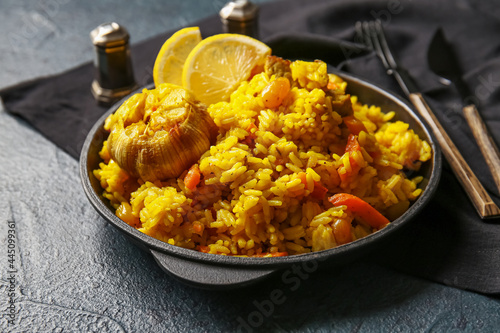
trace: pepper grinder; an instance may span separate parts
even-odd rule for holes
[[[258,6],[246,0],[237,0],[227,3],[219,12],[223,25],[224,32],[231,33],[243,34],[254,38],[258,38]]]
[[[95,63],[95,78],[91,86],[92,94],[99,104],[109,105],[119,100],[133,91],[138,87],[134,79],[129,46],[129,35],[126,29],[115,22],[101,24],[90,32],[90,36],[96,52]]]

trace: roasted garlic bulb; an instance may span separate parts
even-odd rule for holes
[[[198,103],[192,94],[179,86],[171,84],[161,84],[155,89],[150,90],[144,89],[142,93],[135,94],[123,103],[116,112],[108,117],[105,122],[105,129],[111,132],[106,143],[109,153],[119,166],[133,176],[138,177],[145,181],[163,180],[180,176],[182,172],[194,164],[216,139],[218,133],[218,129],[203,104]]]

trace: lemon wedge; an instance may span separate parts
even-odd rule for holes
[[[264,65],[266,57],[271,53],[271,49],[265,44],[248,36],[236,34],[219,34],[207,38],[198,43],[189,54],[184,64],[182,76],[183,83],[183,87],[193,92],[198,99],[204,104],[209,105],[216,102],[229,100],[230,94],[236,89],[238,84],[243,81],[248,79],[255,67]]]
[[[192,49],[202,40],[200,31],[198,27],[188,27],[180,30],[175,33],[169,38],[165,42],[161,48],[156,58],[153,69],[153,76],[154,82],[157,87],[163,83],[170,83],[182,86],[182,74],[184,63]]]

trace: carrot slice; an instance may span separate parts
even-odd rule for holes
[[[336,82],[337,77],[335,76],[329,75],[329,80],[327,84],[327,89],[334,90],[338,89],[339,87]]]
[[[285,163],[286,163],[284,159],[280,157],[277,157],[275,163],[275,165],[285,165]]]
[[[361,151],[361,146],[360,146],[358,141],[356,135],[351,134],[348,136],[348,140],[346,145],[345,152],[347,152],[351,153],[355,151]]]
[[[339,206],[343,205],[347,206],[347,209],[357,215],[372,227],[378,229],[385,227],[385,226],[391,222],[373,207],[365,201],[353,195],[345,193],[338,193],[327,199],[335,206]]]
[[[189,170],[184,179],[184,183],[187,188],[193,191],[200,182],[201,178],[201,174],[199,168],[197,164],[194,164]]]
[[[331,81],[329,81],[327,85],[327,89],[333,90],[338,89],[338,85],[335,83]]]
[[[258,130],[258,127],[253,123],[252,123],[247,127],[246,131],[250,134],[249,135],[245,137],[242,141],[245,143],[250,146],[254,146],[256,137],[258,136],[254,133]]]
[[[302,184],[304,184],[307,188],[307,176],[305,172],[299,172],[297,175],[299,179],[300,179]]]
[[[316,199],[322,200],[325,196],[328,191],[329,190],[320,183],[315,181],[314,182],[314,188],[312,194],[311,192],[311,197],[315,198]]]
[[[314,182],[314,186],[313,190],[310,194],[312,198],[322,200],[325,196],[328,191],[329,190],[320,183],[316,181],[312,181]],[[298,178],[300,179],[302,184],[304,184],[307,188],[307,176],[305,172],[299,172],[298,174]]]
[[[354,117],[355,116],[347,116],[343,118],[343,120],[349,130],[352,134],[357,135],[362,131],[367,131],[366,128],[362,122]]]
[[[250,123],[250,124],[246,130],[249,134],[255,136],[255,131],[259,129],[258,128],[254,123]]]
[[[203,233],[204,227],[201,223],[197,222],[193,223],[193,233],[201,235]]]
[[[210,247],[205,245],[199,245],[199,251],[205,253],[209,253],[210,251]]]
[[[349,160],[351,167],[350,171],[345,170],[345,172],[339,172],[339,175],[342,181],[347,181],[351,177],[357,175],[361,168],[356,162],[356,160],[352,157],[352,153],[357,151],[361,151],[361,146],[360,146],[356,135],[350,134],[348,137],[348,139],[345,150],[346,153],[349,153]],[[340,170],[345,168],[342,165],[339,169]]]

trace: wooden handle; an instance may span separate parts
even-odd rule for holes
[[[438,120],[420,93],[411,93],[410,100],[427,122],[432,129],[436,138],[439,143],[445,157],[449,163],[453,171],[465,190],[472,202],[481,218],[492,218],[500,215],[500,208],[493,202],[488,194],[462,156],[459,151]]]
[[[493,177],[495,183],[500,194],[500,153],[496,145],[478,111],[474,105],[470,105],[463,108],[463,112],[471,130]]]

